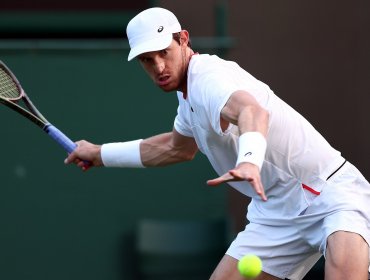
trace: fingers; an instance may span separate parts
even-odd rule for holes
[[[79,151],[80,146],[83,141],[78,141],[74,143],[77,145],[74,151],[70,153],[64,161],[65,164],[68,164],[73,163],[78,164],[80,161],[79,157],[77,153],[78,149]]]
[[[260,181],[259,184],[253,185],[252,183],[252,185],[254,188],[256,192],[261,198],[263,201],[267,201],[267,197],[264,191],[264,189]]]
[[[65,164],[75,163],[77,164],[79,160],[76,153],[74,152],[70,153],[72,154],[68,154],[67,158],[64,161]]]
[[[210,186],[216,186],[220,184],[228,182],[234,179],[234,177],[229,173],[227,173],[217,178],[213,179],[207,181],[207,184]]]
[[[74,152],[70,154],[69,154],[67,158],[64,161],[65,164],[69,164],[73,163],[83,170],[83,171],[87,171],[91,166],[91,165],[84,161],[78,158],[77,154]]]
[[[92,166],[86,161],[81,159],[81,157],[82,151],[81,146],[88,142],[81,140],[83,141],[80,141],[76,142],[77,146],[75,150],[72,153],[68,154],[67,158],[64,161],[65,164],[69,164],[73,163],[75,164],[84,171],[86,171]]]
[[[254,174],[255,175],[249,175],[245,176],[240,170],[235,169],[229,171],[230,174],[239,181],[242,180],[248,181],[251,185],[255,191],[261,198],[263,201],[267,201],[267,197],[264,191],[264,188],[261,181],[259,172]]]
[[[84,171],[87,171],[89,168],[90,170],[91,164],[88,163],[84,161],[79,160],[79,162],[75,164],[79,167]]]
[[[234,169],[217,178],[206,181],[209,186],[216,186],[220,184],[225,183],[232,181],[248,181],[257,194],[260,196],[263,201],[267,201],[267,197],[264,190],[263,184],[262,184],[258,167],[252,164],[240,164]]]

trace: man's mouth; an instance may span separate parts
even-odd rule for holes
[[[157,83],[160,86],[164,86],[168,84],[169,82],[169,80],[170,76],[168,75],[164,75],[166,76],[162,76],[158,78]]]

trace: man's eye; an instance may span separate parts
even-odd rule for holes
[[[167,55],[168,53],[169,52],[165,49],[161,51],[162,55]]]
[[[150,60],[149,59],[145,57],[141,57],[140,60],[141,62],[146,63]]]

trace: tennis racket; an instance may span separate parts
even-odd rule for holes
[[[53,139],[65,149],[69,154],[78,146],[72,141],[64,134],[54,126],[48,122],[46,118],[41,114],[33,104],[30,99],[22,88],[19,82],[15,76],[7,66],[0,60],[0,102],[5,105],[22,115],[34,123],[41,128]],[[27,110],[16,103],[21,100],[29,110]]]

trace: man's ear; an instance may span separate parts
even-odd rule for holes
[[[188,46],[189,38],[189,34],[187,30],[182,30],[180,33],[180,45],[183,45]]]

